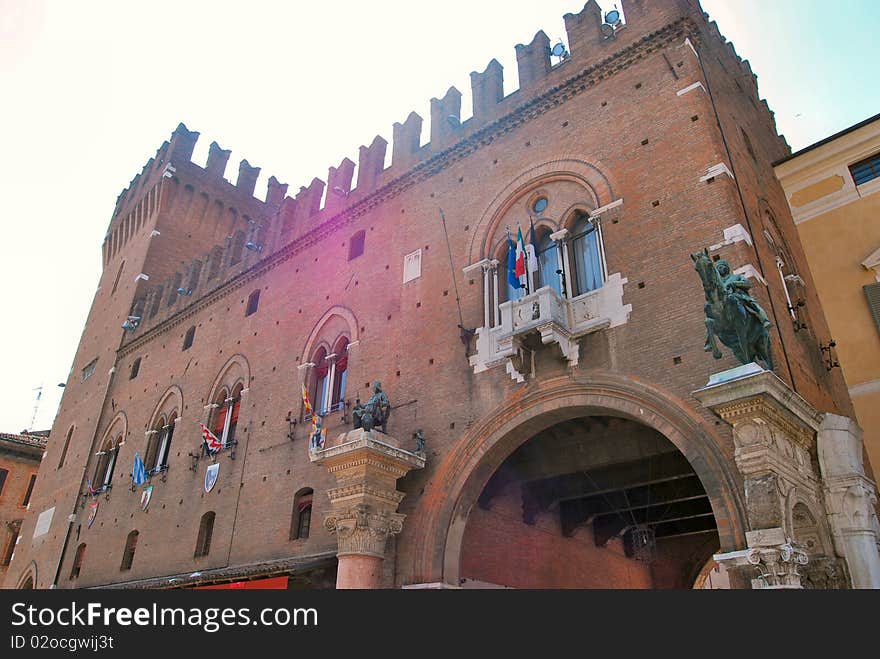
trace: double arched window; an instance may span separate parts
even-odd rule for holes
[[[231,445],[235,442],[235,435],[238,422],[242,394],[244,387],[240,381],[230,389],[222,387],[214,398],[212,418],[210,426],[212,432],[221,442],[224,447]]]
[[[337,341],[329,354],[326,347],[319,347],[311,360],[314,365],[312,381],[309,391],[315,412],[322,415],[340,409],[344,404],[348,366],[348,347],[349,341],[347,337],[342,336]]]
[[[598,222],[594,221],[586,211],[576,210],[569,221],[569,229],[561,247],[551,236],[553,232],[548,226],[536,227],[534,250],[537,261],[537,271],[531,272],[527,262],[526,269],[530,293],[548,285],[562,296],[575,297],[600,288],[604,282],[604,256],[602,252],[601,230]],[[507,300],[519,300],[525,293],[510,274],[510,262],[516,263],[516,255],[510,260],[510,250],[506,238],[498,254],[499,274],[504,280]],[[565,277],[560,259],[563,249],[567,250],[568,266],[572,271]],[[565,280],[570,281],[571,291],[566,290]],[[526,254],[530,247],[525,244]]]
[[[172,412],[168,418],[162,415],[151,432],[144,459],[145,468],[150,475],[165,471],[168,467],[168,460],[170,453],[170,449],[178,413]]]
[[[98,454],[98,460],[92,483],[92,489],[97,492],[102,492],[111,489],[112,485],[112,478],[114,473],[119,447],[122,442],[122,435],[119,435],[112,439],[108,438],[102,446]]]

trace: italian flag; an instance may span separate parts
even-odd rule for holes
[[[523,237],[522,235],[521,228],[518,227],[516,250],[515,274],[519,281],[522,288],[527,288],[526,273],[526,257]]]

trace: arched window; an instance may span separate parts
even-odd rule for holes
[[[123,437],[119,434],[114,441],[108,439],[98,454],[99,458],[94,476],[94,481],[92,486],[96,491],[101,492],[111,489],[112,485],[111,483],[115,466],[120,443]]]
[[[124,550],[120,567],[120,571],[125,571],[131,568],[135,552],[139,534],[139,533],[136,529],[128,534]]]
[[[141,359],[139,356],[132,364],[129,379],[133,379],[137,377],[141,363]]]
[[[192,325],[187,331],[185,335],[183,344],[182,351],[186,351],[193,345],[196,328]]]
[[[71,426],[66,436],[61,454],[57,468],[57,469],[61,469],[63,467],[66,457],[67,453],[74,429],[74,426]]]
[[[331,383],[328,385],[331,392],[331,396],[329,402],[329,409],[333,410],[340,409],[344,404],[344,400],[347,376],[348,354],[347,349],[349,342],[347,337],[341,337],[337,342],[334,350],[335,358],[334,362],[331,366]]]
[[[550,232],[546,231],[538,240],[536,248],[536,254],[539,266],[539,275],[540,281],[535,284],[537,289],[548,285],[561,294],[561,287],[560,276],[557,272],[559,269],[557,243],[550,236]]]
[[[158,313],[160,306],[164,288],[161,284],[154,291],[154,295],[151,306],[150,310],[149,317],[152,318]]]
[[[327,393],[327,386],[329,383],[329,363],[327,359],[327,353],[326,349],[322,347],[317,352],[311,361],[315,365],[313,369],[314,375],[312,379],[313,383],[310,392],[314,412],[318,414],[323,414],[325,408],[325,404],[328,398]]]
[[[294,499],[293,513],[291,521],[290,536],[290,540],[303,539],[307,539],[309,535],[312,509],[313,491],[311,488],[305,488],[297,493]]]
[[[202,516],[200,523],[196,546],[194,553],[194,557],[200,557],[207,556],[210,551],[211,542],[215,518],[215,514],[212,510]]]
[[[213,434],[220,439],[224,447],[234,443],[243,389],[243,383],[238,383],[230,394],[228,389],[224,388],[220,390],[214,402],[216,406],[211,429]]]
[[[240,262],[242,258],[243,249],[245,244],[245,234],[241,230],[235,233],[232,241],[231,250],[230,265],[234,265]]]
[[[74,559],[69,578],[71,580],[78,578],[80,574],[86,548],[86,543],[81,543],[77,548]]]
[[[151,431],[144,459],[145,467],[151,475],[164,471],[168,466],[168,458],[176,422],[177,414],[173,411],[166,424],[164,416],[159,419],[155,428]]]
[[[599,244],[599,232],[598,225],[593,223],[587,213],[579,212],[577,220],[572,228],[571,235],[572,266],[574,270],[572,279],[575,289],[574,296],[581,295],[601,287],[603,282],[603,267]]]

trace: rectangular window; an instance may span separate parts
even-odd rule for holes
[[[92,376],[95,371],[97,361],[97,357],[86,366],[82,369],[81,376],[81,382],[85,381]]]
[[[35,482],[36,478],[36,474],[32,474],[30,478],[26,492],[20,506],[27,506],[29,502]]]
[[[19,535],[19,527],[10,525],[10,532],[8,541],[2,556],[2,560],[0,560],[0,566],[7,566],[10,564],[16,545]]]
[[[6,469],[0,468],[0,495],[2,495],[5,483],[9,472]]]
[[[849,169],[854,181],[857,186],[876,178],[880,177],[880,152],[866,159],[849,166]]]

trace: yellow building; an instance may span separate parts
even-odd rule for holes
[[[830,366],[839,361],[864,434],[864,444],[875,473],[880,469],[880,114],[875,116],[806,148],[774,164],[774,171],[784,188],[836,346],[824,353]]]

